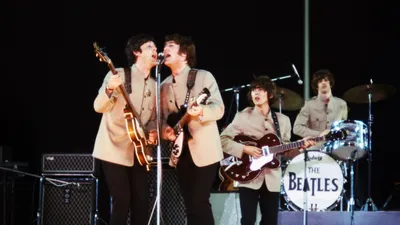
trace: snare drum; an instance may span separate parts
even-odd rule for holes
[[[352,158],[352,152],[356,151],[354,155],[354,159],[358,159],[364,157],[368,148],[368,129],[365,123],[361,121],[355,120],[343,120],[341,121],[337,121],[332,124],[331,129],[332,131],[342,129],[346,130],[347,135],[346,139],[342,140],[331,141],[326,144],[326,151],[333,155],[335,157],[341,160],[348,160]]]
[[[305,153],[299,154],[291,160],[285,170],[283,178],[284,197],[289,207],[297,211],[303,211],[304,207],[305,195],[303,189],[306,184],[308,186],[307,193],[307,211],[328,211],[337,206],[343,194],[344,179],[343,172],[339,164],[331,157],[327,154],[319,151],[307,151],[307,157],[306,170],[307,180],[304,179],[304,159]]]

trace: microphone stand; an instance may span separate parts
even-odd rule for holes
[[[306,148],[304,151],[304,184],[307,184],[307,185],[304,185],[303,190],[303,225],[305,225],[307,224],[308,216],[307,212],[308,210],[308,189],[307,173],[307,168],[308,152]]]
[[[20,174],[31,177],[38,178],[39,178],[41,183],[42,183],[46,180],[53,184],[54,185],[58,186],[54,183],[57,182],[61,184],[59,186],[73,185],[80,187],[80,184],[78,183],[73,182],[69,182],[61,180],[50,178],[43,176],[38,175],[20,171],[15,168],[18,168],[14,166],[15,169],[11,169],[4,167],[0,166],[0,170],[2,170],[15,173]],[[39,208],[37,213],[37,217],[40,218],[42,216],[41,213],[42,208]],[[99,218],[97,214],[98,213],[97,211],[95,215],[95,220],[97,220]],[[39,192],[39,196],[43,195],[42,194],[42,190],[41,188]],[[39,219],[38,222],[42,220],[40,219]]]
[[[156,106],[157,132],[158,136],[157,145],[157,182],[156,180],[157,188],[157,192],[156,199],[155,203],[157,207],[157,212],[156,217],[157,221],[156,225],[160,225],[160,209],[161,201],[160,203],[161,189],[162,172],[161,157],[161,140],[160,136],[161,132],[160,133],[161,122],[160,117],[161,119],[160,104],[160,83],[161,78],[160,71],[160,66],[164,61],[163,57],[162,59],[157,59],[157,64],[155,69],[156,79]],[[150,216],[150,220],[149,223],[150,225],[151,218]]]
[[[240,93],[240,89],[247,88],[245,87],[250,87],[250,84],[246,84],[246,85],[235,86],[235,87],[224,89],[219,91],[222,93],[225,92],[233,91],[235,95],[236,103],[236,112],[240,111],[239,110],[239,105]],[[285,79],[293,77],[296,77],[296,75],[285,75],[283,76],[271,79],[271,81],[276,81]],[[280,107],[280,113],[281,111],[281,105]],[[281,98],[280,100],[280,105],[281,103]]]
[[[368,130],[368,139],[369,143],[368,144],[369,148],[368,159],[368,197],[364,205],[361,209],[363,211],[369,211],[369,206],[371,206],[372,211],[376,211],[378,210],[372,199],[371,194],[371,173],[372,153],[372,133],[371,129],[373,117],[372,112],[372,108],[371,104],[372,100],[372,86],[373,82],[371,78],[370,81],[371,86],[367,85],[368,92],[369,106]]]

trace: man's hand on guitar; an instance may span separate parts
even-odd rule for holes
[[[158,135],[156,130],[150,130],[149,133],[148,144],[154,145],[157,144]]]
[[[304,145],[302,147],[301,146],[299,150],[301,151],[306,149],[317,144],[316,143],[314,140],[310,140],[313,138],[310,136],[306,136],[308,137],[304,137],[302,140],[304,141]]]
[[[201,105],[194,105],[192,104],[188,110],[188,114],[192,116],[202,116],[203,114],[203,109]]]
[[[172,127],[168,126],[169,127],[166,127],[164,131],[164,135],[167,139],[171,141],[175,141],[176,140],[176,136]]]
[[[123,71],[119,69],[120,70],[116,70],[117,72],[117,74],[115,74],[111,75],[109,79],[107,84],[107,88],[112,90],[116,88],[120,85],[122,84],[121,74],[122,75],[123,75]]]
[[[262,152],[260,148],[253,146],[246,146],[243,148],[243,152],[255,158],[258,158],[262,156]]]

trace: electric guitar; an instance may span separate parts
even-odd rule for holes
[[[263,157],[256,158],[244,153],[241,159],[230,155],[226,155],[223,160],[220,161],[221,167],[220,169],[231,179],[243,183],[248,183],[258,177],[265,168],[271,168],[271,169],[280,167],[281,163],[277,157],[277,154],[287,151],[299,148],[304,145],[304,139],[286,144],[282,144],[278,136],[274,134],[270,133],[264,136],[260,139],[256,140],[244,135],[239,135],[234,138],[234,140],[248,146],[250,145],[258,147],[262,150]],[[309,139],[317,142],[322,141],[342,140],[346,138],[348,133],[343,129],[332,131],[324,136]]]
[[[167,124],[173,128],[176,138],[175,140],[169,143],[169,148],[171,151],[170,159],[171,158],[173,162],[180,157],[184,143],[191,137],[190,133],[187,126],[191,116],[187,112],[187,105],[182,105],[177,113],[173,113],[168,116],[167,120]],[[205,104],[207,100],[210,96],[210,92],[208,88],[204,88],[199,94],[196,100],[192,106],[196,106],[200,104]]]
[[[124,110],[124,115],[127,132],[130,140],[134,146],[135,154],[138,160],[140,165],[145,166],[149,169],[149,165],[153,162],[153,155],[151,145],[149,145],[145,131],[141,122],[136,115],[132,104],[128,96],[129,96],[122,83],[115,89],[121,93],[126,103]],[[118,74],[111,60],[104,51],[100,49],[96,42],[93,44],[96,57],[100,58],[100,61],[106,63],[113,74]]]

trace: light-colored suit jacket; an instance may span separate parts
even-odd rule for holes
[[[321,132],[327,129],[331,129],[332,124],[336,121],[345,120],[347,119],[348,113],[347,103],[340,98],[331,96],[327,105],[323,99],[315,96],[311,99],[307,101],[298,114],[294,123],[293,129],[293,133],[301,137],[312,136],[310,137],[315,137],[319,136]],[[323,146],[324,142],[320,142],[308,149],[319,149]]]
[[[188,142],[190,153],[196,166],[201,167],[215,163],[222,160],[223,156],[218,127],[216,121],[223,117],[224,111],[224,104],[216,81],[212,74],[205,70],[198,70],[195,83],[190,93],[190,98],[196,98],[205,86],[209,89],[211,95],[206,105],[202,105],[203,109],[203,117],[191,117],[191,118],[188,124],[188,129],[192,137]],[[160,89],[162,122],[163,131],[167,125],[166,121],[170,114],[178,111],[177,106],[181,106],[184,103],[187,92],[187,79],[190,68],[188,65],[183,71],[174,78],[175,82],[174,84],[172,74],[162,82]],[[176,165],[170,160],[169,165],[174,166]],[[165,133],[162,132],[162,138],[165,139]]]
[[[106,161],[126,166],[132,166],[134,163],[134,146],[130,140],[127,131],[123,111],[125,107],[126,103],[121,93],[115,90],[110,97],[106,94],[105,88],[111,75],[110,71],[106,76],[94,102],[94,110],[99,113],[103,113],[94,146],[93,157]],[[131,79],[132,93],[128,95],[130,99],[137,116],[139,117],[146,131],[156,128],[155,99],[155,80],[149,76],[146,80],[144,75],[134,64],[131,68]],[[116,70],[123,70],[121,67]]]
[[[277,134],[272,117],[271,111],[266,118],[257,107],[248,107],[237,113],[231,124],[229,124],[221,134],[221,141],[224,152],[239,158],[241,158],[244,153],[243,152],[244,145],[233,140],[238,135],[245,135],[250,137],[253,139],[259,139],[269,133]],[[282,171],[280,167],[275,169],[264,169],[262,173],[255,179],[252,182],[244,184],[239,183],[238,187],[247,187],[253,189],[259,189],[262,185],[264,181],[269,191],[274,192],[279,192],[281,185]],[[281,131],[282,143],[286,143],[290,142],[291,134],[291,123],[289,117],[281,113],[276,112],[279,125]]]

